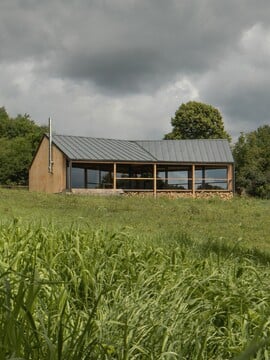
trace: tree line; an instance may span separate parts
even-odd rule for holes
[[[256,130],[248,133],[242,133],[235,144],[231,145],[235,162],[236,191],[245,192],[250,195],[270,199],[270,125],[265,125],[260,127]],[[171,119],[172,131],[164,136],[165,139],[228,139],[231,143],[231,137],[224,128],[224,124],[219,110],[210,105],[193,101],[191,101],[185,104],[181,104],[175,113],[175,117]]]
[[[22,115],[18,115],[14,118],[10,117],[4,107],[0,107],[0,185],[6,185],[17,184],[24,185],[28,185],[28,171],[35,152],[40,141],[44,133],[48,131],[47,126],[39,126],[32,120],[28,114]],[[250,195],[265,198],[270,198],[270,125],[265,125],[260,127],[256,130],[248,133],[241,133],[237,141],[232,147],[235,162],[236,180],[236,189],[243,191]],[[195,101],[191,101],[180,105],[171,121],[172,131],[164,136],[164,139],[226,139],[231,143],[231,138],[229,134],[225,129],[222,117],[218,109],[210,105]]]
[[[33,156],[42,136],[47,130],[47,126],[39,126],[32,120],[28,114],[18,115],[14,118],[10,117],[4,107],[0,107],[0,185],[28,185],[28,172]]]

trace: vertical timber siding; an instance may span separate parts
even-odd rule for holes
[[[52,147],[53,173],[49,173],[48,169],[48,165],[49,141],[47,137],[44,137],[37,152],[30,169],[29,174],[29,190],[33,191],[51,193],[57,193],[62,192],[66,190],[66,159],[63,153],[57,148],[53,145]]]

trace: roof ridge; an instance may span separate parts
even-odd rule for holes
[[[128,142],[132,142],[137,144],[138,145],[139,145],[138,142],[167,142],[174,141],[172,142],[179,141],[181,142],[186,141],[192,141],[190,142],[197,141],[227,141],[229,140],[220,138],[216,139],[169,139],[157,139],[159,140],[152,139],[148,139],[144,140],[140,139],[140,140],[120,139],[114,138],[98,137],[79,135],[69,135],[53,133],[53,136],[71,137],[76,138],[85,138],[89,139],[106,140],[119,141]],[[44,133],[47,135],[48,137],[48,133]]]
[[[91,139],[104,140],[121,141],[131,141],[133,140],[121,139],[112,138],[98,137],[89,136],[79,135],[70,135],[60,134],[54,133],[53,136],[71,137],[74,138],[84,138]]]

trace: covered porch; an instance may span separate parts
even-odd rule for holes
[[[195,193],[208,191],[215,192],[233,192],[234,188],[233,179],[233,164],[202,164],[198,163],[194,164],[175,163],[139,162],[105,162],[67,161],[67,191],[71,192],[79,188],[82,194],[84,189],[95,193],[100,193],[101,189],[109,193],[126,192],[151,192],[155,197],[158,193],[175,192],[183,192],[195,195]]]

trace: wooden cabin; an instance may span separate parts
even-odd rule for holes
[[[134,141],[60,135],[53,135],[51,142],[48,136],[44,134],[32,162],[29,173],[29,190],[50,193],[73,192],[113,193],[122,192],[151,193],[155,196],[160,193],[178,193],[194,195],[203,192],[234,193],[234,162],[228,141],[221,139]]]

